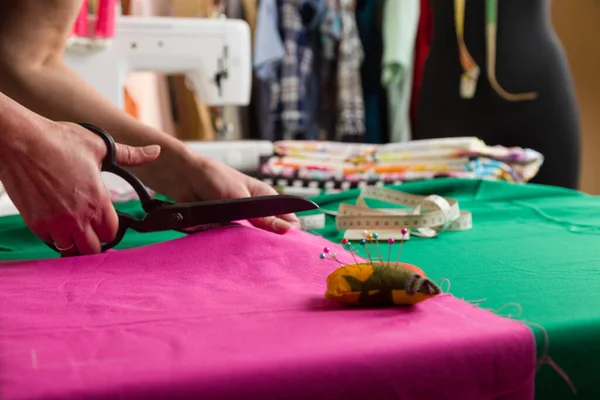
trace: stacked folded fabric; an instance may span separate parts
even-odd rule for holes
[[[516,182],[527,182],[536,175],[544,160],[543,155],[534,150],[515,147],[489,146],[479,139],[472,137],[422,140],[381,145],[372,145],[317,141],[281,141],[275,143],[275,155],[263,164],[261,170],[263,175],[273,178],[308,180],[312,181],[379,182],[395,182],[428,179],[439,177],[458,177]]]

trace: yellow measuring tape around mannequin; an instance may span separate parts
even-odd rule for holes
[[[346,231],[344,237],[349,240],[362,240],[364,230],[377,232],[380,239],[397,239],[408,240],[411,234],[422,237],[431,238],[443,231],[456,231],[472,229],[472,216],[470,212],[460,210],[458,200],[442,197],[437,195],[421,196],[381,187],[370,186],[362,189],[355,204],[340,204],[337,211],[321,210],[325,214],[336,216],[336,229]],[[324,227],[325,223],[324,214],[300,217],[303,229],[318,229]],[[367,198],[403,208],[369,208],[366,202]],[[400,234],[402,228],[406,228],[408,232],[404,235]]]
[[[485,10],[486,18],[486,66],[488,79],[491,86],[497,94],[506,100],[511,102],[522,101],[528,101],[536,99],[538,95],[534,92],[520,93],[509,93],[500,85],[497,79],[496,74],[497,40],[498,20],[498,0],[486,0]],[[460,96],[463,98],[473,98],[475,93],[480,70],[478,66],[468,51],[464,38],[464,21],[466,10],[466,0],[454,0],[455,28],[459,50],[459,58],[464,71],[461,77],[460,90]]]
[[[480,73],[480,69],[472,57],[467,48],[464,38],[464,27],[465,5],[465,0],[455,0],[454,6],[455,10],[454,14],[455,18],[455,27],[459,49],[459,60],[464,71],[461,76],[460,87],[460,96],[463,98],[473,98],[475,93],[478,80]]]

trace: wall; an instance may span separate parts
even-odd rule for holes
[[[600,195],[600,129],[600,39],[600,26],[597,22],[600,18],[600,0],[552,0],[553,23],[568,56],[576,88],[580,111],[582,140],[582,174],[580,184],[580,188],[584,191]]]

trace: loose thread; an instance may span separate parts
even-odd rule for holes
[[[513,307],[517,308],[518,312],[518,315],[514,316],[516,318],[520,317],[523,313],[523,309],[521,305],[517,303],[513,302],[510,302],[503,305],[503,306],[496,310],[490,310],[493,312],[498,315],[502,316],[501,311],[509,307]],[[505,317],[512,319],[514,315],[510,314],[509,314]]]
[[[557,365],[554,361],[549,355],[549,336],[546,330],[541,325],[534,322],[523,320],[522,322],[530,326],[538,329],[541,333],[543,337],[544,342],[544,346],[542,356],[538,359],[536,367],[536,373],[545,364],[549,365],[567,384],[575,396],[577,394],[577,390],[575,386],[572,381],[564,370]]]
[[[488,300],[485,298],[481,298],[483,299],[469,300],[461,299],[471,304],[476,307],[480,307],[481,303],[482,303]]]
[[[577,389],[566,372],[561,368],[555,362],[549,355],[549,335],[544,327],[537,323],[528,321],[520,318],[519,321],[531,327],[539,330],[543,337],[543,346],[542,355],[537,359],[535,372],[537,373],[544,364],[550,366],[565,382],[569,387],[575,396],[577,393]],[[523,313],[523,309],[521,305],[515,302],[509,302],[502,306],[497,310],[489,309],[489,310],[502,317],[513,319],[513,317],[519,318]],[[499,313],[507,307],[515,307],[518,311],[518,315],[509,314],[504,316]],[[487,299],[483,299],[479,300],[471,300],[470,303],[481,302],[485,301]]]
[[[447,278],[441,278],[435,281],[434,281],[440,288],[440,289],[444,294],[448,294],[450,293],[451,283],[449,279]],[[443,283],[447,283],[447,288],[444,292],[443,287]]]

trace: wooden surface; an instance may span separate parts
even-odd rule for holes
[[[600,0],[552,0],[553,24],[567,54],[576,88],[581,121],[582,143],[582,171],[580,183],[580,188],[588,193],[600,194],[600,78],[600,26],[598,22],[600,18]]]

